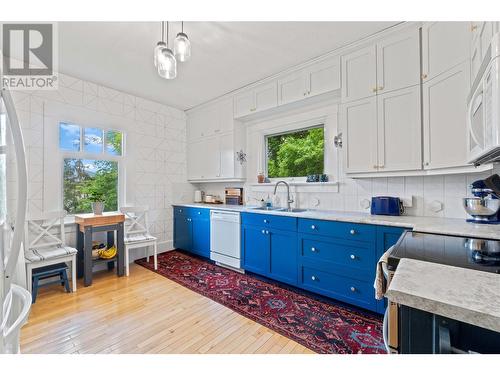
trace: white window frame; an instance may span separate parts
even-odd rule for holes
[[[43,192],[43,211],[63,210],[63,170],[65,158],[75,158],[97,160],[105,160],[118,161],[118,207],[124,206],[126,194],[127,134],[123,126],[123,119],[118,117],[80,107],[71,106],[53,101],[48,101],[43,103],[44,151]],[[114,156],[105,153],[105,139],[102,153],[85,153],[82,138],[80,152],[59,149],[59,123],[75,124],[81,127],[80,137],[83,137],[83,128],[99,128],[104,131],[111,130],[122,132],[122,156]],[[74,215],[68,215],[68,222],[72,222]]]
[[[63,180],[64,172],[64,159],[70,159],[100,160],[117,162],[118,166],[118,194],[117,201],[118,209],[121,205],[121,197],[122,193],[120,187],[124,185],[120,182],[122,173],[124,173],[123,169],[125,149],[125,133],[121,130],[109,128],[103,128],[99,126],[83,126],[77,123],[64,121],[60,121],[59,125],[63,123],[67,124],[79,126],[80,130],[80,151],[74,151],[64,150],[59,147],[60,137],[60,133],[58,139],[58,145],[60,156],[61,183],[60,186],[61,208],[63,208],[64,194],[64,184]],[[85,145],[84,143],[85,139],[84,132],[86,128],[100,129],[103,134],[102,152],[99,153],[85,152]],[[122,144],[121,155],[111,155],[106,152],[107,139],[106,134],[109,131],[119,132],[122,133]],[[58,126],[58,133],[61,130]],[[75,215],[67,213],[73,216]]]
[[[265,148],[264,151],[264,172],[267,177],[268,175],[268,165],[269,161],[268,150],[268,138],[270,137],[283,135],[297,133],[297,132],[309,130],[317,128],[322,128],[323,130],[324,142],[325,140],[325,125],[324,121],[320,121],[315,125],[311,125],[309,124],[303,127],[300,127],[290,130],[273,133],[265,134],[263,143]],[[307,180],[307,176],[288,176],[286,177],[268,177],[271,182],[280,180],[300,182]],[[323,170],[322,174],[325,174],[325,157],[326,159],[325,148],[323,150]]]

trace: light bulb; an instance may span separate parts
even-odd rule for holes
[[[166,47],[166,43],[161,41],[159,41],[154,49],[154,66],[157,67],[158,67],[158,59],[161,54],[161,50]]]
[[[177,62],[173,53],[171,49],[167,48],[163,48],[161,51],[161,54],[158,59],[158,74],[162,77],[168,79],[172,79],[176,78],[177,72]]]
[[[188,61],[191,55],[191,47],[190,42],[187,35],[185,33],[181,32],[179,33],[178,33],[174,41],[174,46],[175,56],[179,61],[183,62]]]

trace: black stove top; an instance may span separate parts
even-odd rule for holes
[[[388,269],[395,270],[400,259],[404,258],[408,258],[442,264],[500,274],[500,241],[465,237],[442,235],[418,232],[407,231],[401,237],[390,254],[388,261]]]

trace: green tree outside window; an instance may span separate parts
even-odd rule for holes
[[[313,174],[324,174],[324,127],[316,127],[295,132],[268,136],[267,139],[267,157],[268,177],[272,178],[281,177],[301,177]]]

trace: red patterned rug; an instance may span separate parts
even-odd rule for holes
[[[334,301],[326,302],[293,288],[262,280],[252,275],[244,275],[218,266],[200,258],[178,251],[172,251],[158,255],[158,268],[157,273],[232,309],[238,313],[263,325],[305,346],[318,353],[385,353],[382,335],[381,319],[369,313],[355,309]],[[149,263],[144,259],[135,261],[140,265],[154,271],[152,257]]]

